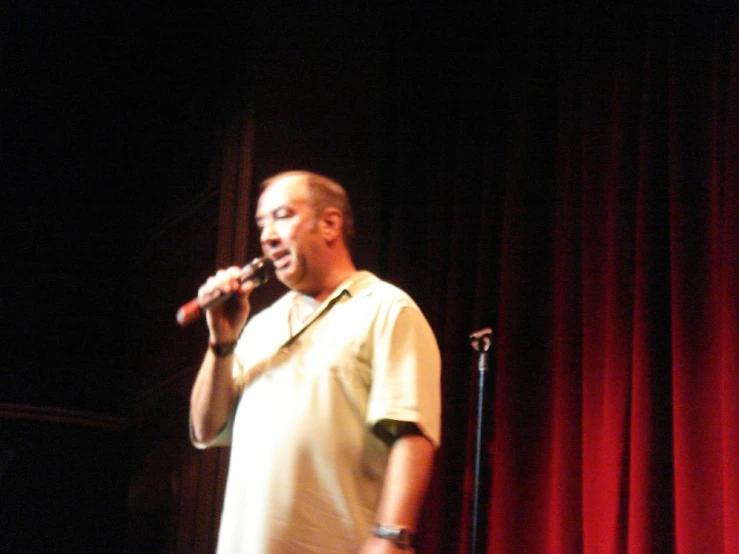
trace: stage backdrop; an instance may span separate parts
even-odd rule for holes
[[[471,397],[460,403],[469,353],[462,343],[467,332],[491,323],[497,334],[495,389],[486,457],[493,476],[486,490],[488,553],[739,553],[739,253],[739,45],[736,11],[693,6],[690,10],[641,8],[605,14],[578,13],[575,21],[549,7],[551,26],[533,27],[511,43],[522,50],[501,61],[495,107],[469,85],[429,111],[427,133],[395,157],[413,178],[414,191],[409,193],[407,176],[396,171],[385,273],[416,290],[440,337],[445,361],[445,435],[423,552],[467,552],[470,493]],[[469,56],[453,57],[464,83],[476,83],[480,65],[464,66]],[[443,88],[431,71],[421,91]],[[462,497],[457,478],[462,457],[467,477]],[[444,107],[452,105],[458,114],[445,126]]]
[[[301,167],[328,173],[345,183],[357,207],[358,237],[355,252],[358,263],[406,289],[419,302],[437,334],[443,355],[444,435],[422,527],[422,554],[469,553],[477,393],[476,359],[466,336],[481,327],[494,327],[495,341],[485,414],[481,552],[568,554],[739,553],[739,128],[739,31],[736,11],[726,6],[589,5],[496,7],[472,2],[465,9],[437,4],[385,3],[382,10],[315,14],[265,13],[252,64],[255,85],[241,114],[225,125],[215,173],[234,202],[233,183],[253,207],[258,180],[280,170]],[[184,492],[200,485],[177,509],[198,521],[178,551],[207,551],[214,540],[226,461],[204,457],[178,482]],[[216,241],[212,219],[208,231],[212,254],[200,271],[230,259],[243,261],[259,252],[254,234],[231,227],[230,250]],[[202,331],[180,336],[185,352],[199,352],[205,345]],[[179,364],[192,374],[198,357],[185,355]],[[219,218],[233,218],[221,197]]]

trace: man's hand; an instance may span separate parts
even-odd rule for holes
[[[210,333],[210,341],[215,344],[232,342],[237,340],[240,332],[247,320],[250,309],[249,296],[254,287],[253,281],[247,280],[242,283],[240,278],[241,268],[233,266],[226,269],[220,270],[203,284],[198,291],[198,299],[203,300],[211,297],[215,294],[225,295],[232,294],[233,296],[226,301],[206,311],[206,319]]]

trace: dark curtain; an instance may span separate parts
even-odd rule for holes
[[[489,553],[739,553],[739,334],[739,111],[739,38],[735,3],[669,5],[569,6],[555,3],[534,14],[500,8],[495,26],[479,11],[436,13],[417,7],[412,17],[426,21],[422,29],[411,33],[391,29],[392,92],[388,118],[386,191],[380,272],[416,295],[438,334],[444,358],[444,442],[424,520],[423,553],[469,552],[477,375],[467,335],[481,326],[495,327],[494,387],[487,400],[482,508],[487,549]]]

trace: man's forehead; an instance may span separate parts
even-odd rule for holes
[[[270,212],[282,206],[308,202],[308,191],[305,178],[301,176],[286,176],[270,184],[261,194],[258,201],[257,214]]]

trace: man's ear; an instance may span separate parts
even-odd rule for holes
[[[342,230],[344,226],[344,218],[338,208],[326,208],[321,214],[318,220],[318,229],[323,237],[328,243],[332,243],[341,237]]]
[[[343,228],[343,216],[339,209],[330,207],[325,209],[321,215],[320,222],[320,230],[327,242],[332,243],[341,237]]]

